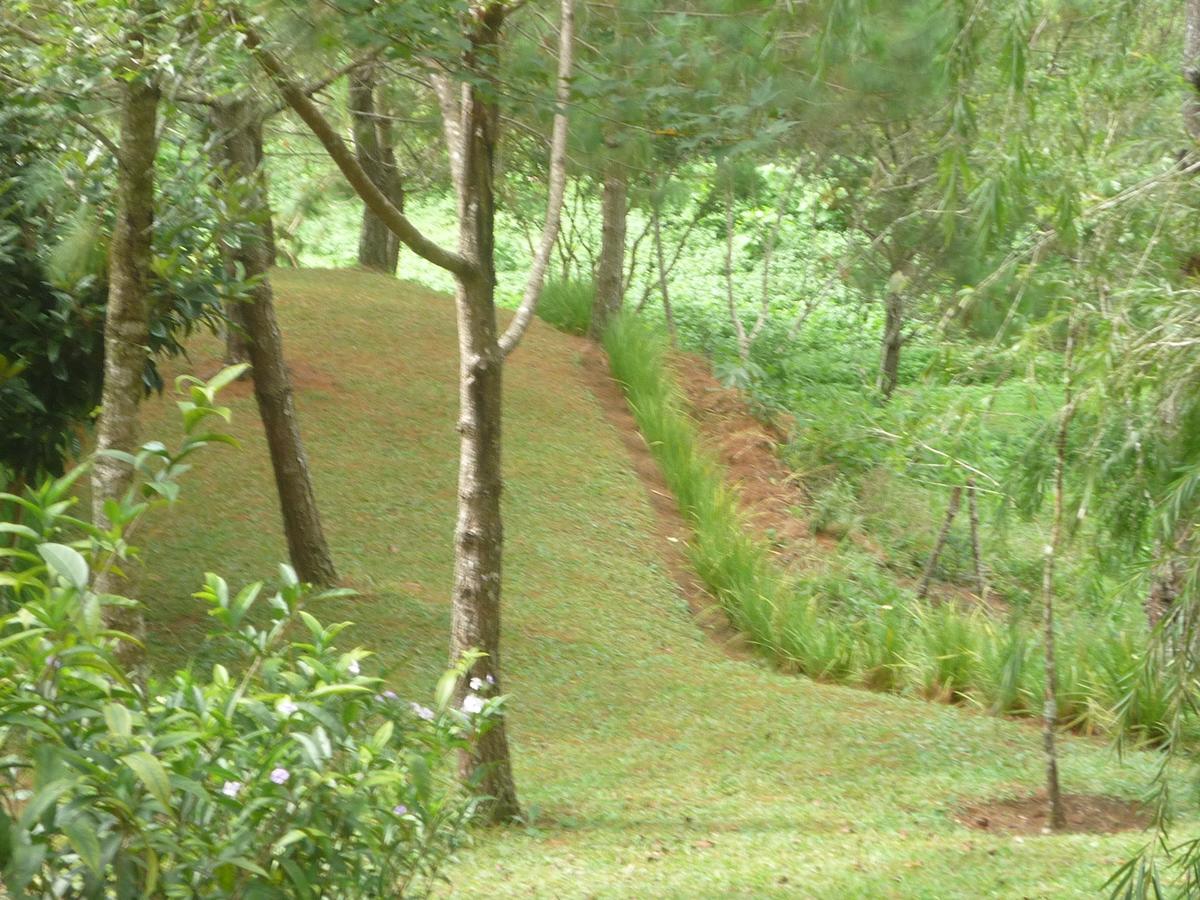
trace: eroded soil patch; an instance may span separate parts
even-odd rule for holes
[[[1098,795],[1065,795],[1063,798],[1067,821],[1066,831],[1072,833],[1107,834],[1148,828],[1151,823],[1150,813],[1139,802]],[[1040,792],[1033,796],[980,803],[963,808],[956,817],[963,825],[976,830],[1012,834],[1048,834],[1048,813],[1046,795]]]

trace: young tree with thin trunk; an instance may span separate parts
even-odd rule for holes
[[[628,209],[628,188],[626,176],[619,161],[610,157],[605,166],[601,199],[601,248],[597,263],[593,309],[588,336],[598,340],[603,334],[608,324],[620,311],[623,305],[626,237]]]
[[[288,103],[320,141],[356,192],[412,252],[455,275],[459,330],[460,462],[451,623],[450,654],[455,662],[470,650],[482,651],[457,686],[457,697],[465,698],[472,678],[489,682],[501,691],[501,601],[503,533],[500,502],[502,489],[501,450],[502,374],[505,357],[517,346],[533,317],[559,225],[566,182],[567,111],[573,50],[573,1],[561,0],[559,54],[546,218],[520,306],[504,333],[499,333],[494,300],[494,164],[498,137],[500,85],[497,69],[503,25],[513,7],[492,1],[471,7],[463,26],[465,48],[460,62],[462,82],[438,88],[459,211],[458,251],[449,251],[425,237],[384,194],[328,121],[236,8],[230,7],[233,21],[244,31],[247,44]],[[511,821],[520,815],[505,726],[502,719],[462,758],[463,775],[479,772],[485,821]]]
[[[1061,830],[1067,825],[1060,787],[1056,738],[1058,723],[1056,649],[1054,615],[1054,576],[1056,557],[1062,537],[1067,446],[1070,423],[1074,414],[1073,377],[1075,333],[1073,317],[1068,323],[1064,367],[1064,397],[1054,444],[1053,509],[1049,536],[1044,551],[1042,583],[1044,667],[1043,746],[1045,758],[1048,824],[1051,830]]]

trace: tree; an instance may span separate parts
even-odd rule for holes
[[[159,90],[152,60],[152,30],[159,11],[153,0],[139,0],[125,36],[126,57],[115,73],[120,91],[120,121],[115,223],[109,253],[109,289],[104,332],[104,374],[96,443],[98,454],[92,474],[93,521],[100,525],[107,521],[106,506],[124,496],[134,474],[127,460],[138,445],[138,405],[143,391],[142,377],[149,341],[150,278],[152,262],[155,176]],[[131,612],[127,617],[118,611],[118,624],[136,635],[144,630],[140,612]],[[100,593],[112,593],[112,568],[96,573],[96,590]],[[126,458],[110,455],[114,450]]]
[[[462,22],[461,89],[439,90],[453,182],[458,196],[459,236],[457,252],[446,250],[423,235],[387,197],[242,13],[230,6],[232,20],[245,34],[246,44],[275,83],[288,104],[313,132],[358,194],[412,252],[455,275],[459,327],[460,459],[450,649],[454,661],[473,650],[483,651],[459,680],[456,696],[465,699],[473,683],[500,686],[500,615],[503,530],[501,516],[501,410],[503,361],[520,341],[532,318],[558,229],[565,187],[567,119],[573,40],[573,0],[563,0],[560,11],[559,57],[546,219],[520,306],[505,332],[498,333],[494,297],[494,165],[498,137],[500,88],[498,66],[502,29],[512,8],[494,1],[470,7]],[[464,775],[483,767],[479,792],[486,797],[484,816],[491,821],[509,821],[520,814],[503,719],[461,760]]]
[[[290,375],[287,370],[269,275],[274,253],[270,232],[270,211],[262,162],[263,112],[255,100],[237,94],[214,99],[211,106],[215,135],[219,148],[219,170],[228,195],[238,190],[238,211],[246,216],[246,225],[237,246],[228,251],[250,285],[247,298],[237,301],[238,321],[245,333],[245,351],[251,367],[255,397],[267,440],[291,563],[303,581],[326,586],[336,583],[337,575],[321,522],[305,448],[300,433]]]
[[[378,65],[368,64],[351,71],[349,78],[349,100],[348,107],[352,122],[354,143],[359,163],[397,209],[403,212],[405,194],[398,167],[387,121],[378,111]],[[364,204],[358,251],[359,266],[391,274],[396,274],[400,240],[368,206]]]

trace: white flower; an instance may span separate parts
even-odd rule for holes
[[[478,691],[482,689],[484,684],[483,680],[477,677],[471,677],[469,684],[471,690]]]
[[[411,705],[412,710],[418,717],[427,721],[432,721],[435,717],[435,716],[432,710],[414,702]]]
[[[282,785],[288,781],[290,777],[290,772],[286,769],[281,767],[277,767],[270,773],[269,778],[272,782],[278,785]]]
[[[236,798],[236,797],[244,785],[240,782],[236,781],[225,781],[222,788],[222,793],[226,796],[232,798]]]
[[[360,674],[361,670],[360,666],[357,660],[351,660],[347,667],[348,672],[352,675],[356,676]]]
[[[490,673],[486,675],[486,680],[489,685],[495,685],[495,678]]]
[[[298,706],[290,697],[284,697],[277,705],[278,712],[283,716],[288,717],[300,710]]]
[[[462,703],[462,708],[464,712],[472,715],[479,714],[483,710],[485,702],[483,698],[475,694],[468,694],[464,699]]]

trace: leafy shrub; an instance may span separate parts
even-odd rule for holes
[[[562,331],[577,335],[585,335],[590,327],[595,286],[590,280],[574,280],[552,279],[545,284],[538,305],[538,315],[549,324]]]
[[[0,872],[9,895],[53,897],[379,897],[424,892],[461,837],[474,803],[442,781],[451,754],[485,731],[503,699],[474,693],[470,714],[449,705],[464,666],[443,676],[431,709],[401,700],[364,671],[371,654],[359,648],[341,652],[334,642],[347,623],[324,626],[303,607],[339,592],[312,595],[287,566],[280,567],[280,588],[268,595],[258,583],[233,593],[220,577],[209,574],[198,594],[215,626],[213,635],[236,651],[239,663],[203,674],[188,669],[145,683],[121,664],[132,639],[106,626],[107,613],[135,602],[91,590],[90,574],[125,554],[124,536],[155,499],[174,499],[186,456],[223,435],[204,432],[206,419],[229,412],[213,403],[216,388],[238,372],[235,368],[206,384],[195,382],[182,406],[188,435],[177,452],[150,443],[132,459],[139,474],[137,489],[109,507],[112,529],[102,530],[70,516],[72,486],[89,464],[24,495],[2,497],[26,511],[26,524],[0,523],[0,531],[14,542],[2,551],[10,565],[0,578],[12,611],[0,620]]]

